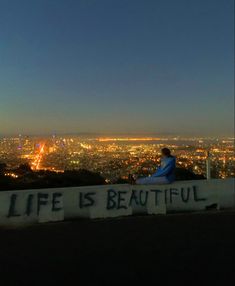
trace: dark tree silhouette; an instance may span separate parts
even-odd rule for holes
[[[200,180],[205,179],[205,176],[196,174],[189,170],[184,168],[176,168],[175,173],[176,181],[193,180]],[[125,184],[130,182],[130,179],[126,179],[118,178],[115,182],[115,184]]]
[[[4,175],[5,169],[6,171],[7,165],[5,163],[0,163],[0,176]]]
[[[88,171],[89,170],[67,171],[63,173],[57,173],[49,171],[38,171],[38,172],[31,170],[30,166],[26,164],[18,166],[20,167],[13,171],[20,176],[16,178],[2,176],[0,180],[0,190],[25,189],[48,188],[54,188],[79,186],[100,185],[105,184],[105,180],[100,174]]]
[[[24,174],[31,173],[33,172],[29,164],[25,163],[26,164],[20,164],[20,165],[15,171],[16,173],[24,175]]]
[[[176,168],[175,172],[176,180],[176,181],[187,180],[201,180],[206,178],[202,175],[200,175],[196,174],[189,170],[184,168]]]

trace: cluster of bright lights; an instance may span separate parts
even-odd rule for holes
[[[6,173],[3,175],[14,178],[18,178],[18,175],[14,173],[9,172],[7,173]]]
[[[114,138],[108,137],[106,138],[100,138],[96,139],[100,142],[104,142],[117,141],[157,141],[162,140],[160,141],[166,140],[168,139],[154,138],[150,137],[136,138]]]
[[[32,163],[32,169],[35,170],[39,170],[40,168],[40,163],[41,163],[44,151],[45,144],[43,144],[39,151],[39,152],[36,156],[34,161]]]

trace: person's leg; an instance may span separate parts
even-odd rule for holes
[[[153,185],[157,184],[158,185],[165,184],[169,184],[169,182],[166,177],[155,177],[152,176],[148,177],[140,178],[136,180],[136,184],[141,185]]]

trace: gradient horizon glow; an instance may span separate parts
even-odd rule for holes
[[[169,133],[214,136],[233,136],[234,100],[234,0],[228,0],[76,0],[0,0],[0,134],[23,134],[73,132]]]

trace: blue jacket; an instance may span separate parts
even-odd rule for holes
[[[167,157],[161,160],[161,164],[159,168],[157,170],[153,175],[153,177],[166,177],[167,179],[170,183],[174,181],[175,179],[175,173],[174,175],[176,165],[176,161],[175,157],[171,156],[172,157]]]

